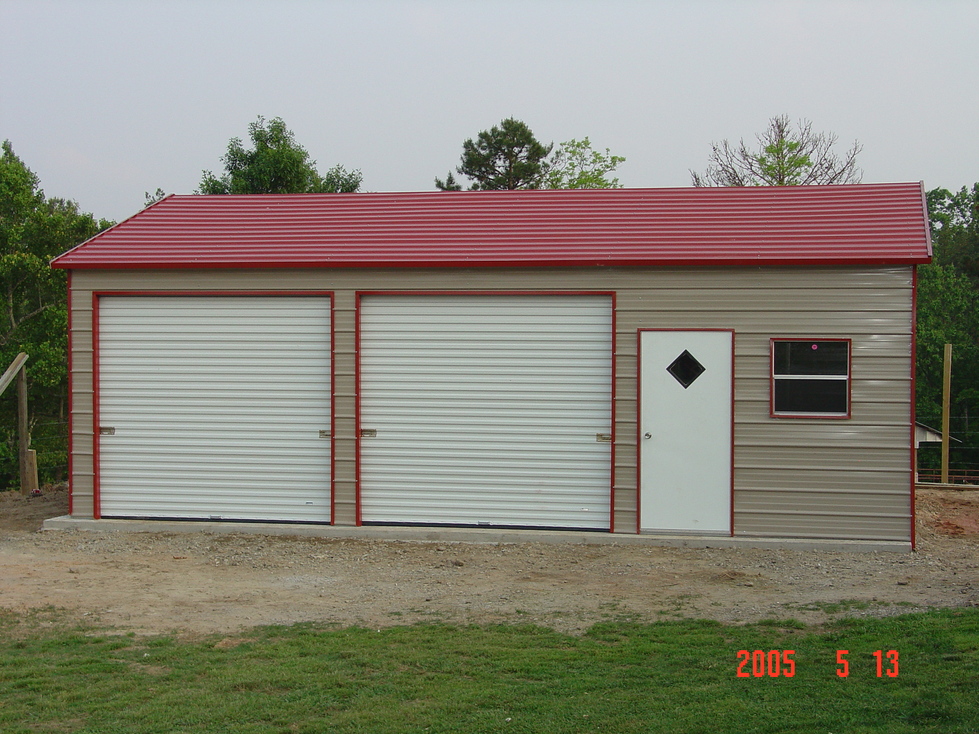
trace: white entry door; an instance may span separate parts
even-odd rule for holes
[[[640,532],[711,534],[729,534],[731,529],[733,331],[704,331],[648,330],[640,333],[640,406],[639,413],[640,473]]]

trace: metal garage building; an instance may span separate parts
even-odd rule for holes
[[[913,356],[915,265],[930,260],[927,215],[920,183],[815,187],[168,197],[54,260],[53,266],[69,269],[72,515],[78,517],[576,529],[636,534],[858,539],[913,543]]]

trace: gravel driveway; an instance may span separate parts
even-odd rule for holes
[[[14,492],[0,493],[0,606],[19,612],[55,607],[71,616],[138,633],[234,633],[256,625],[309,621],[377,627],[423,621],[458,623],[530,622],[577,633],[601,620],[694,617],[736,622],[791,618],[816,624],[844,615],[889,615],[930,608],[979,605],[979,491],[921,490],[918,495],[918,551],[911,554],[744,549],[684,549],[628,545],[481,544],[332,539],[244,535],[38,531],[44,518],[66,514],[67,498],[64,488],[48,488],[41,498],[25,498]]]

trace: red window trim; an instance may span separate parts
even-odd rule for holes
[[[817,337],[811,338],[789,337],[771,337],[770,342],[769,354],[770,406],[770,418],[788,419],[846,420],[852,418],[852,361],[853,351],[851,338],[843,338],[833,337],[829,338]],[[815,413],[777,412],[775,408],[775,359],[774,350],[777,342],[844,342],[848,344],[847,357],[847,374],[846,378],[847,386],[847,408],[846,413]]]

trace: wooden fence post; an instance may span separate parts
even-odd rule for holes
[[[26,369],[25,364],[28,358],[27,353],[20,353],[11,363],[0,378],[0,395],[16,377],[17,382],[18,404],[18,427],[19,465],[21,484],[21,492],[26,495],[38,489],[36,454],[30,447],[27,386]]]
[[[33,452],[30,448],[30,442],[26,366],[21,366],[17,376],[19,461],[21,492],[24,496],[38,489],[36,455],[32,457]]]
[[[949,466],[950,434],[949,430],[952,354],[952,345],[947,343],[944,347],[943,402],[942,429],[941,484],[947,484],[949,479]]]

